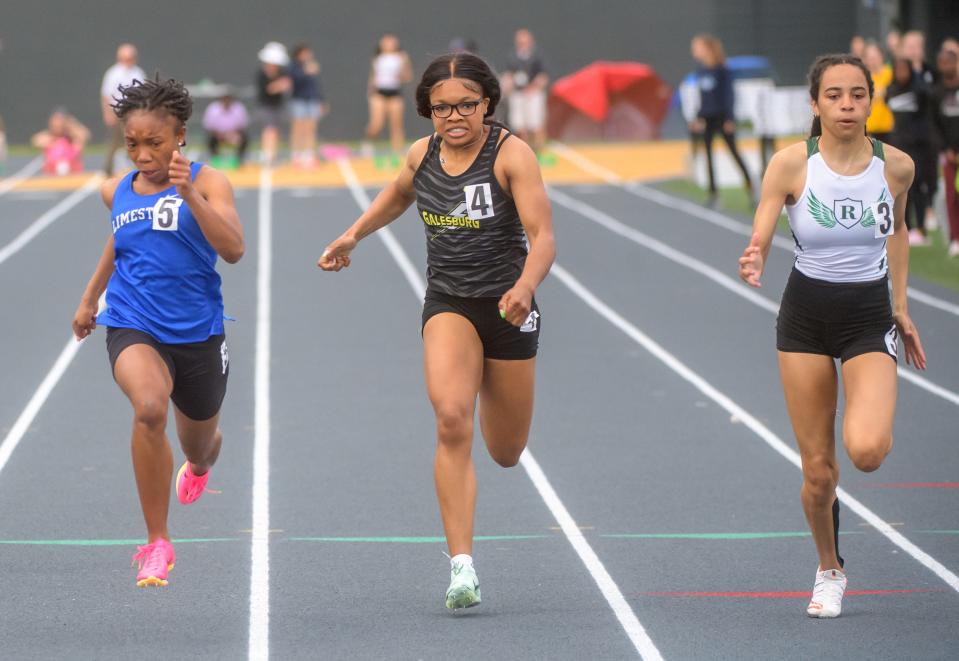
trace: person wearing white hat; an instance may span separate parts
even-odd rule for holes
[[[258,59],[261,64],[256,80],[257,100],[259,107],[259,119],[262,125],[261,143],[262,159],[265,164],[272,164],[276,159],[280,125],[283,119],[287,94],[293,85],[285,67],[289,64],[289,56],[285,47],[277,42],[268,42],[258,53]]]

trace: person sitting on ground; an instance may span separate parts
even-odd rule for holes
[[[202,125],[207,134],[207,143],[211,158],[219,157],[220,144],[230,145],[236,148],[237,165],[242,165],[244,160],[249,140],[248,136],[249,116],[246,108],[243,103],[236,99],[231,89],[227,88],[221,96],[207,107],[203,116]]]
[[[44,151],[43,173],[60,175],[83,171],[82,152],[84,146],[90,138],[90,131],[81,123],[64,109],[58,108],[53,111],[48,120],[47,128],[35,134],[31,141],[33,146]]]

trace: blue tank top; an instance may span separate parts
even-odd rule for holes
[[[173,187],[152,195],[139,195],[133,189],[135,170],[122,179],[115,192],[111,211],[115,253],[115,268],[107,286],[105,311],[96,319],[98,324],[113,327],[137,329],[150,335],[161,343],[176,344],[200,342],[223,332],[223,307],[220,276],[215,269],[217,254],[205,237],[193,214]],[[194,162],[191,166],[191,175],[194,181],[203,164]]]

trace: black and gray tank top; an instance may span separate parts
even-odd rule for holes
[[[500,296],[510,289],[520,277],[528,251],[526,237],[513,199],[506,194],[497,181],[493,168],[500,146],[501,125],[493,125],[479,154],[466,171],[454,177],[443,170],[440,160],[441,138],[434,134],[429,143],[427,152],[414,177],[417,207],[426,232],[428,265],[427,274],[428,289],[456,296],[471,298]]]

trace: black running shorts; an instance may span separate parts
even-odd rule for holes
[[[846,361],[864,353],[876,352],[885,354],[897,361],[898,334],[893,320],[886,277],[864,283],[836,283],[810,278],[793,268],[784,292],[777,322],[777,350],[784,352],[809,353],[826,355]]]
[[[429,319],[438,313],[452,313],[461,315],[472,323],[483,345],[484,358],[503,360],[525,360],[535,357],[537,353],[541,318],[535,298],[532,303],[532,311],[522,327],[517,327],[501,318],[498,305],[499,297],[464,298],[429,289],[426,295],[422,316],[422,327],[424,328]]]
[[[115,370],[116,361],[123,350],[135,344],[145,344],[155,349],[168,367],[173,383],[172,400],[179,410],[190,419],[200,421],[209,419],[218,413],[225,395],[229,371],[229,356],[224,334],[215,335],[202,342],[181,344],[166,344],[158,341],[150,335],[136,329],[108,327],[106,341],[112,371]]]

